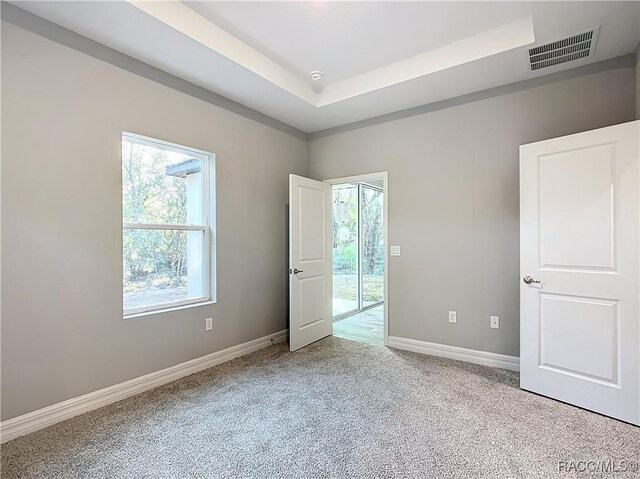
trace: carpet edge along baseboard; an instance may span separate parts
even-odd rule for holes
[[[209,368],[265,348],[273,344],[284,342],[288,331],[284,330],[234,346],[157,371],[120,383],[36,410],[0,423],[0,442],[4,443],[18,437],[47,427],[73,417],[99,408]]]

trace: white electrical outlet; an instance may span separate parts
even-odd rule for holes
[[[212,330],[213,326],[213,318],[206,318],[205,323],[205,331],[208,331]]]
[[[401,250],[400,246],[391,246],[390,249],[390,255],[393,256],[400,256],[401,254]]]
[[[449,316],[448,316],[450,324],[451,323],[455,323],[457,322],[456,311],[449,311]]]
[[[495,316],[491,316],[490,319],[490,326],[491,328],[498,329],[499,327],[499,317]]]

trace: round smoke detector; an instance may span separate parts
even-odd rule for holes
[[[313,80],[317,80],[321,79],[324,75],[325,74],[319,71],[314,71],[310,73],[310,78]]]

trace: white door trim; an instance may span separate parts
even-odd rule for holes
[[[388,236],[388,171],[379,172],[352,176],[328,179],[323,181],[331,185],[347,183],[354,183],[370,181],[383,181],[383,225],[384,257],[384,274],[383,278],[384,286],[384,305],[383,309],[384,313],[384,345],[388,347],[389,339],[389,272],[388,253],[389,249]]]

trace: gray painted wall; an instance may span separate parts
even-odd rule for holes
[[[636,49],[635,55],[636,63],[635,71],[636,85],[636,95],[635,99],[636,111],[636,118],[640,120],[640,42]]]
[[[558,82],[333,135],[329,133],[309,143],[161,84],[108,64],[3,22],[2,35],[2,412],[3,420],[274,332],[285,328],[285,211],[288,173],[310,174],[319,179],[384,170],[390,171],[390,240],[403,247],[401,258],[390,258],[391,335],[518,355],[518,180],[517,151],[520,144],[630,120],[634,115],[633,97],[640,98],[640,77],[631,66]],[[121,317],[120,133],[124,129],[217,153],[218,304],[125,321]],[[501,316],[501,330],[488,329],[490,314]],[[214,315],[214,332],[204,333],[203,318]],[[458,311],[458,323],[450,326],[445,315],[450,308]]]
[[[285,329],[285,227],[288,173],[307,174],[307,142],[128,72],[3,22],[2,33],[2,420]],[[123,129],[210,151],[217,154],[218,304],[129,320],[122,320],[121,275],[121,207],[120,136]],[[214,315],[214,331],[204,333],[204,318]]]
[[[402,246],[402,256],[389,258],[390,301],[389,305],[390,335],[511,355],[519,355],[519,206],[518,145],[633,120],[634,116],[635,68],[629,66],[533,88],[433,112],[315,139],[309,143],[311,177],[323,179],[387,170],[389,174],[389,244]],[[500,330],[489,329],[490,315],[501,316]],[[457,310],[457,324],[448,324],[448,310]]]

